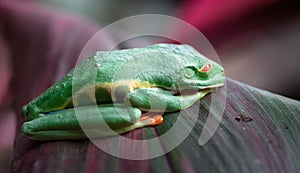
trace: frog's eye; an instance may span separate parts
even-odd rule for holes
[[[203,65],[198,71],[202,73],[206,73],[210,71],[211,69],[211,64],[206,63],[208,64]]]

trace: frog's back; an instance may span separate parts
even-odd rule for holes
[[[109,51],[110,52],[102,51],[97,52],[89,59],[93,59],[95,61],[97,69],[98,69],[96,83],[108,83],[112,82],[117,72],[118,73],[127,73],[132,70],[136,69],[139,66],[155,66],[164,68],[163,65],[165,65],[165,68],[172,66],[177,66],[185,63],[183,57],[194,57],[199,56],[199,53],[189,46],[185,45],[161,44],[154,45],[142,48],[137,48],[117,50]],[[158,55],[147,53],[152,51],[158,51],[163,53],[169,55],[170,58],[166,61],[167,57],[161,57]]]
[[[95,65],[97,68],[97,72],[96,83],[109,83],[113,82],[113,79],[115,74],[122,66],[124,64],[133,60],[134,58],[133,56],[135,52],[134,50],[123,49],[125,50],[116,50],[108,52],[100,51],[95,53],[94,57],[89,57],[91,58],[95,61]]]

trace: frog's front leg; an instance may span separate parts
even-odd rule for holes
[[[126,103],[145,111],[162,112],[172,112],[182,110],[188,108],[201,98],[212,91],[211,89],[202,90],[192,94],[180,95],[173,95],[172,91],[165,90],[158,88],[141,88],[143,89],[138,89],[128,94],[125,100]]]
[[[31,121],[26,122],[21,126],[22,134],[28,138],[35,140],[50,140],[73,139],[82,139],[87,138],[84,132],[80,127],[85,127],[85,132],[87,132],[89,137],[99,137],[108,136],[125,133],[137,128],[153,125],[159,124],[162,120],[162,116],[145,117],[141,117],[141,111],[136,108],[126,106],[123,104],[108,104],[106,105],[90,106],[78,107],[75,114],[74,109],[68,109],[60,111],[53,112],[42,116]],[[107,124],[110,128],[106,127]]]

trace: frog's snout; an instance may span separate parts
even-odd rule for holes
[[[33,113],[37,111],[34,111],[34,107],[26,105],[22,107],[21,112],[21,113],[24,117],[26,121],[29,121],[33,119],[38,118],[38,114]]]

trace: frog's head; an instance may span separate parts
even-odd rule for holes
[[[141,66],[146,69],[149,67],[155,67],[155,72],[148,74],[144,73],[138,77],[155,84],[160,87],[170,90],[177,90],[194,89],[199,90],[211,88],[215,88],[223,85],[225,80],[223,67],[214,61],[205,57],[192,47],[188,45],[164,44],[159,44],[148,47],[145,58],[140,58],[143,60],[138,64],[147,64],[147,66]],[[153,53],[149,53],[151,49],[155,51]]]
[[[180,89],[194,89],[203,90],[201,89],[215,88],[224,85],[224,80],[225,80],[223,67],[214,61],[207,58],[192,47],[188,45],[163,44],[162,44],[156,45],[158,47],[169,53],[168,56],[169,58],[164,57],[169,62],[165,64],[172,64],[172,68],[168,68],[173,79],[173,80]]]

